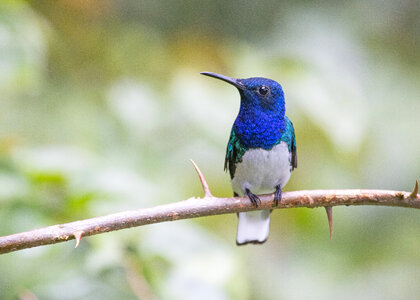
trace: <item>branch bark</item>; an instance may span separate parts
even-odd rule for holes
[[[58,243],[76,239],[76,247],[78,246],[82,237],[133,227],[156,223],[207,216],[241,212],[262,209],[308,207],[306,208],[358,205],[398,206],[396,207],[420,208],[420,199],[417,181],[413,192],[378,190],[307,190],[287,192],[283,192],[281,201],[278,206],[274,207],[273,194],[260,196],[261,205],[257,208],[252,205],[248,198],[242,197],[221,198],[212,196],[207,184],[198,167],[194,164],[206,195],[202,198],[192,198],[182,201],[154,207],[117,213],[38,229],[6,236],[0,237],[0,254],[7,253],[23,249],[45,245]]]

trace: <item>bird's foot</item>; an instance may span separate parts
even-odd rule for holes
[[[245,189],[246,193],[253,205],[255,205],[255,207],[258,207],[259,204],[261,204],[261,201],[259,197],[251,192],[249,189]]]
[[[282,190],[280,185],[277,185],[276,188],[274,195],[274,198],[275,206],[279,206],[278,205],[281,200],[282,196]]]

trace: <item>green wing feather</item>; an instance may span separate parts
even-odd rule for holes
[[[287,116],[285,117],[286,123],[286,129],[282,136],[280,140],[286,142],[289,148],[289,152],[291,152],[291,164],[292,170],[297,167],[297,155],[296,142],[295,133],[294,129],[293,124]]]
[[[236,170],[236,164],[241,161],[243,156],[248,149],[242,145],[241,144],[234,130],[232,129],[229,140],[227,146],[225,162],[224,167],[225,172],[229,169],[230,177],[233,178]]]

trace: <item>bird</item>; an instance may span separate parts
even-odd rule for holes
[[[201,72],[202,75],[209,76],[226,82],[237,88],[241,98],[239,112],[233,124],[227,146],[224,169],[229,172],[234,196],[247,196],[256,208],[262,203],[258,195],[268,193],[274,193],[274,205],[278,205],[282,197],[282,189],[289,180],[291,173],[297,166],[296,138],[293,124],[285,114],[285,99],[282,86],[277,82],[271,79],[259,77],[255,77],[243,79],[234,78],[211,72]],[[258,210],[238,213],[238,225],[236,241],[236,245],[255,244],[262,244],[268,239],[271,210]]]

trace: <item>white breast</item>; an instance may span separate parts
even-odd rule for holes
[[[270,150],[258,149],[251,149],[246,152],[242,158],[242,162],[238,163],[236,167],[235,175],[231,182],[233,190],[239,195],[243,195],[247,188],[254,194],[272,193],[277,185],[284,186],[290,178],[291,172],[290,159],[291,161],[291,155],[285,142],[281,142]]]

